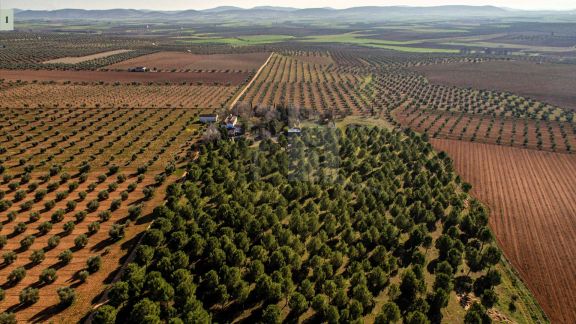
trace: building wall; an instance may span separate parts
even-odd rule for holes
[[[14,14],[12,9],[0,9],[0,31],[10,31],[14,30]]]

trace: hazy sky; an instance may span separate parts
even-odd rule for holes
[[[73,8],[96,9],[124,8],[166,10],[199,9],[212,8],[218,6],[229,5],[247,8],[265,5],[299,7],[299,8],[318,7],[346,8],[354,6],[381,6],[392,5],[427,6],[453,4],[478,5],[492,5],[504,7],[523,9],[550,9],[561,10],[576,9],[576,0],[551,0],[547,1],[535,0],[357,0],[353,1],[345,0],[230,0],[211,0],[207,1],[191,0],[166,0],[162,1],[154,0],[0,0],[0,6],[24,9],[52,9]]]

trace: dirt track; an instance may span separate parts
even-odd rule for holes
[[[576,323],[576,296],[574,292],[576,285],[576,219],[576,156],[459,141],[433,139],[432,143],[436,149],[446,151],[454,159],[456,169],[463,178],[474,186],[472,193],[491,208],[490,224],[502,249],[533,293],[553,323]]]

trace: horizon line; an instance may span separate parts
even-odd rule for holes
[[[525,9],[510,7],[504,7],[492,5],[463,5],[454,4],[450,5],[423,5],[417,6],[403,5],[373,6],[355,6],[342,8],[324,7],[298,7],[282,6],[266,5],[250,7],[234,6],[228,6],[226,5],[203,9],[196,9],[192,8],[172,10],[163,10],[144,8],[117,7],[92,9],[69,7],[54,9],[38,9],[12,8],[3,8],[8,9],[26,11],[48,11],[71,10],[97,11],[116,10],[131,10],[144,11],[142,10],[157,12],[176,12],[191,11],[191,10],[200,12],[229,7],[232,8],[245,10],[249,10],[261,8],[275,8],[301,10],[312,9],[348,10],[349,9],[370,7],[374,8],[388,8],[392,7],[405,8],[424,8],[447,7],[471,7],[475,8],[484,7],[490,7],[508,10],[523,11],[527,12],[550,11],[561,12],[576,11],[576,7],[567,9]]]

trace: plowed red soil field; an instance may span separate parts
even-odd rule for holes
[[[200,55],[182,52],[161,52],[139,57],[111,65],[106,68],[111,69],[126,69],[137,66],[145,66],[149,68],[155,68],[159,70],[195,70],[208,71],[212,70],[223,71],[237,71],[252,72],[256,70],[265,62],[270,53],[223,54]]]
[[[139,72],[91,71],[62,71],[40,70],[0,70],[0,78],[9,81],[21,80],[30,82],[35,80],[40,81],[50,81],[61,82],[65,81],[78,82],[90,82],[94,81],[113,82],[139,82],[143,83],[152,82],[169,82],[173,83],[190,82],[215,83],[222,84],[239,85],[250,77],[250,73],[244,72],[155,72],[137,73]]]
[[[432,139],[432,143],[436,149],[446,151],[454,160],[455,168],[462,177],[473,185],[472,193],[487,205],[491,211],[490,224],[502,249],[533,293],[553,323],[576,323],[576,270],[576,196],[576,156],[462,141]]]

